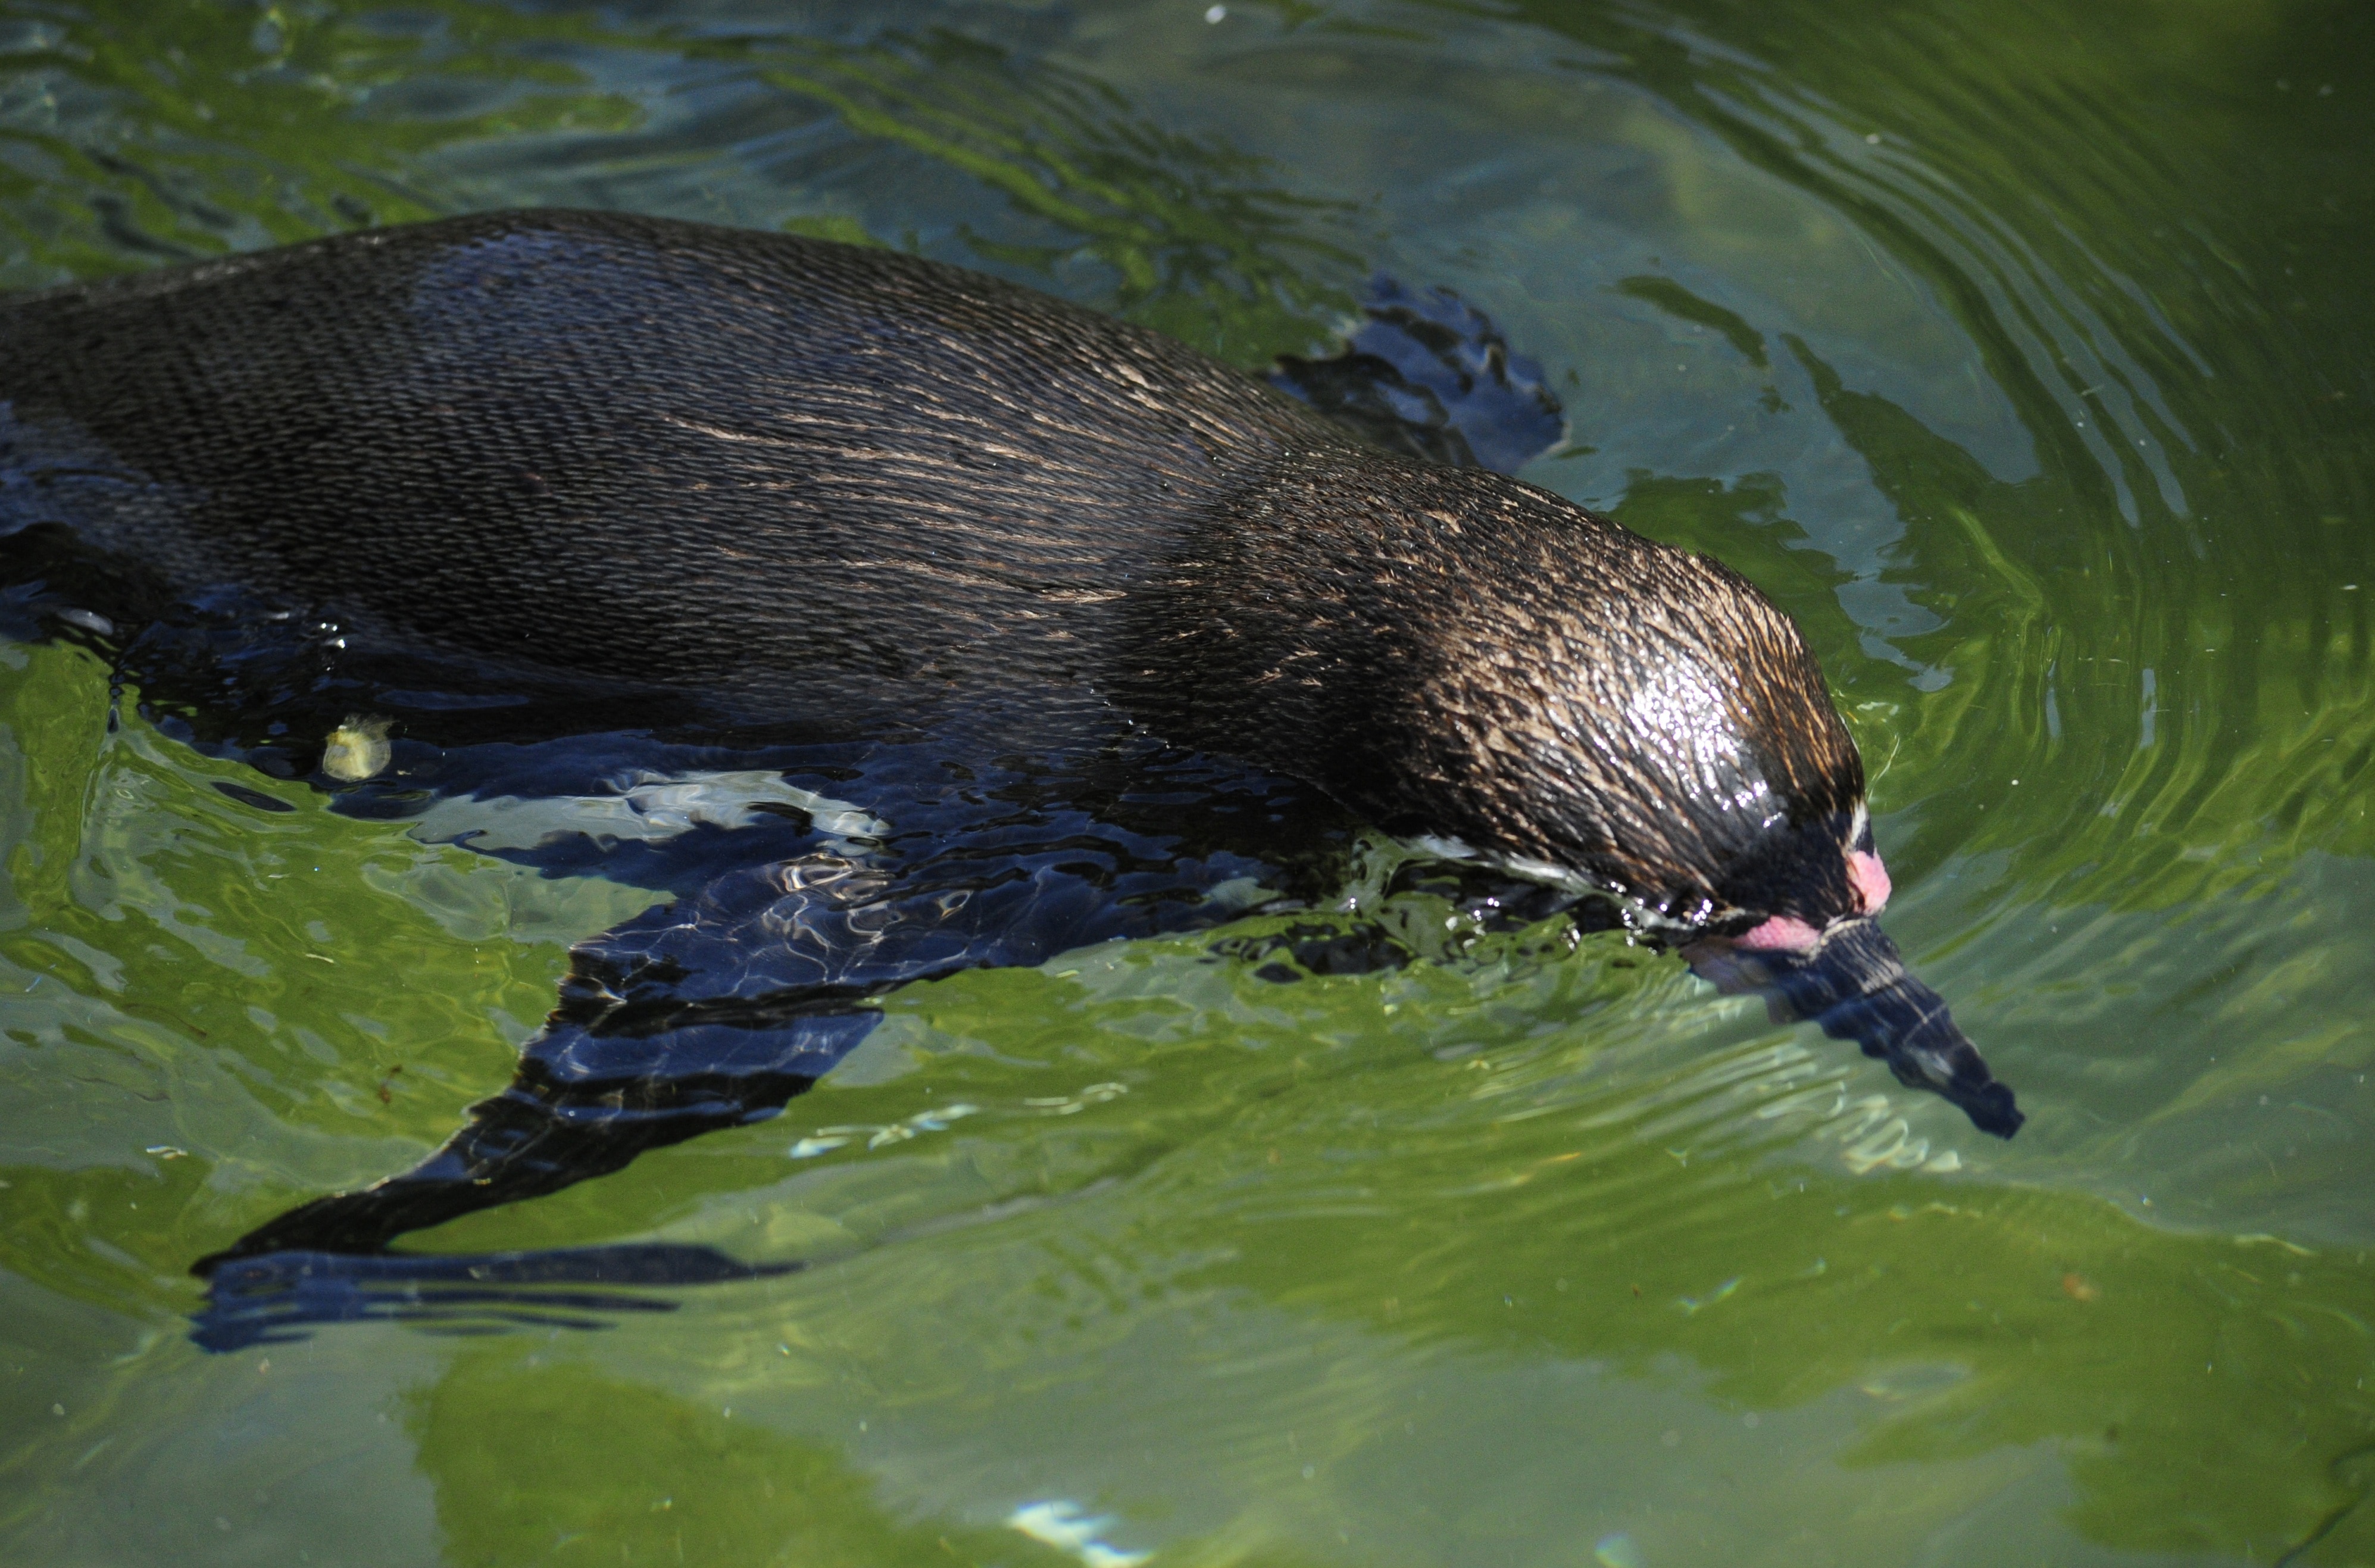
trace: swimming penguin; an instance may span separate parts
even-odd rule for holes
[[[1876,924],[1890,883],[1872,840],[1861,760],[1795,626],[1741,577],[1483,466],[1454,430],[1388,451],[1373,419],[1346,421],[1160,336],[996,279],[892,252],[625,215],[532,210],[384,230],[0,301],[0,518],[12,581],[48,583],[63,622],[132,638],[144,624],[240,637],[260,614],[303,622],[321,658],[468,671],[479,689],[584,715],[552,728],[623,729],[647,713],[727,732],[951,755],[1085,759],[1150,738],[1305,785],[1433,853],[1599,901],[1726,988],[1758,990],[2009,1138],[2023,1117],[1936,996],[1909,975]],[[551,1124],[570,1082],[656,1082],[663,1074],[619,1043],[684,1026],[709,995],[639,1015],[636,986],[664,965],[583,961],[554,1018],[585,1034],[513,1091]],[[567,1153],[573,1132],[481,1107],[483,1128],[356,1245],[449,1215],[431,1189],[534,1145],[539,1191],[632,1158]],[[867,897],[887,909],[923,884],[809,841],[798,855],[749,870],[750,899],[802,899],[821,929]],[[999,936],[997,899],[982,897],[961,940],[926,940],[860,984],[822,963],[798,1019],[848,1017],[850,995],[971,962],[1037,961]],[[329,1244],[301,1224],[238,1247]],[[809,1080],[828,1053],[766,1068],[779,1081]]]

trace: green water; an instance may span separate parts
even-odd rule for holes
[[[1461,938],[1424,900],[1391,911],[1435,960],[1399,973],[1273,985],[1181,938],[914,988],[847,1067],[775,1121],[646,1156],[625,1173],[419,1238],[453,1249],[665,1238],[821,1265],[597,1331],[453,1338],[378,1323],[218,1358],[186,1342],[190,1261],[301,1199],[410,1166],[507,1073],[578,938],[650,901],[604,881],[551,881],[320,808],[264,817],[207,786],[241,775],[127,718],[111,730],[106,670],[62,647],[0,649],[0,1561],[12,1564],[1011,1563],[1594,1565],[2375,1562],[2375,711],[2367,601],[2375,595],[2375,18],[2363,6],[2259,0],[1707,0],[1674,6],[1364,0],[960,6],[49,4],[0,0],[0,287],[28,287],[440,212],[535,202],[620,206],[912,247],[1127,313],[1247,365],[1324,339],[1370,270],[1462,289],[1550,369],[1574,417],[1574,444],[1525,476],[1744,570],[1805,627],[1868,759],[1898,940],[2031,1113],[2004,1146],[1839,1047],[1608,938]],[[1009,1525],[1034,1503],[1104,1518],[1065,1547]]]

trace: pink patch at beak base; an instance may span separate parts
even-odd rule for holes
[[[1812,949],[1819,940],[1819,933],[1807,923],[1791,917],[1777,916],[1766,921],[1735,939],[1737,947],[1756,950],[1785,950],[1802,952]]]
[[[1850,879],[1861,900],[1863,914],[1875,914],[1885,906],[1892,892],[1891,880],[1880,858],[1875,855],[1861,851],[1850,851],[1848,856]]]

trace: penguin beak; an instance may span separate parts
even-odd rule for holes
[[[1708,937],[1682,949],[1695,972],[1728,994],[1761,993],[1777,1020],[1815,1020],[1829,1037],[1857,1042],[1866,1055],[1885,1060],[1901,1083],[1938,1093],[1963,1109],[1976,1127],[2000,1138],[2010,1138],[2025,1121],[2009,1087],[1995,1080],[1978,1051],[1955,1023],[1944,1000],[1908,973],[1893,943],[1868,914],[1835,921],[1805,947],[1763,946]]]

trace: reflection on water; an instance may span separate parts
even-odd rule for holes
[[[2033,1114],[2003,1148],[1861,1063],[1605,936],[1480,928],[1448,895],[1356,865],[1351,889],[1412,961],[1337,973],[1309,914],[962,976],[895,996],[874,1036],[786,1118],[654,1153],[620,1176],[424,1238],[451,1252],[662,1244],[813,1267],[676,1292],[598,1335],[458,1340],[377,1324],[216,1359],[185,1345],[186,1260],[306,1197],[408,1166],[444,1138],[541,1017],[569,943],[638,915],[652,892],[530,869],[319,808],[262,813],[212,787],[257,780],[111,709],[103,667],[70,647],[4,648],[8,902],[0,940],[0,1528],[10,1561],[757,1559],[1081,1561],[1006,1522],[1043,1504],[1156,1562],[1807,1562],[2368,1561],[2375,1285],[2367,1269],[2370,703],[2368,206],[2375,49],[2349,7],[1689,3],[1663,6],[1273,5],[775,11],[710,6],[0,7],[0,281],[21,287],[443,210],[528,201],[613,205],[909,245],[1131,313],[1249,365],[1323,341],[1372,269],[1459,289],[1549,369],[1572,444],[1526,475],[1747,572],[1807,629],[1873,772],[1897,938]]]
[[[267,1259],[234,1261],[216,1267],[209,1279],[207,1307],[197,1315],[192,1338],[206,1349],[221,1352],[300,1340],[316,1325],[376,1320],[403,1322],[450,1334],[489,1333],[510,1327],[597,1329],[607,1326],[614,1314],[671,1312],[677,1303],[647,1287],[681,1287],[771,1277],[794,1271],[798,1265],[748,1265],[725,1257],[711,1248],[661,1245],[554,1249],[537,1254],[501,1254],[445,1258],[278,1252]]]

